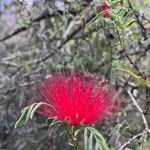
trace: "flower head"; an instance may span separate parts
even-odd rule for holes
[[[113,112],[117,110],[118,103],[118,99],[116,95],[116,91],[112,90],[108,85],[95,77],[90,75],[89,76],[85,75],[82,73],[71,72],[69,73],[61,73],[55,74],[46,79],[45,81],[41,83],[39,87],[39,91],[40,97],[38,97],[38,100],[42,102],[46,102],[48,104],[46,105],[41,105],[38,110],[37,112],[42,115],[67,123],[71,125],[76,126],[84,124],[94,124],[98,123],[102,121],[107,117],[111,115]]]
[[[97,7],[97,13],[102,13],[102,16],[105,18],[111,18],[112,16],[111,12],[111,8],[109,4],[109,1],[107,0],[101,0],[100,5],[98,2],[99,5]],[[121,2],[116,2],[118,3],[114,4],[114,8],[117,9],[122,9],[123,7],[123,1],[119,1]]]
[[[103,17],[110,18],[111,17],[110,10],[110,6],[109,6],[107,1],[105,0],[106,1],[103,0],[101,4],[97,7],[97,11],[98,13],[102,13]]]

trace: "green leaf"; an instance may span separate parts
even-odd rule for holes
[[[15,128],[16,128],[20,125],[25,124],[31,119],[33,118],[34,114],[39,107],[44,104],[47,105],[49,104],[42,102],[38,103],[35,103],[29,106],[26,106],[26,107],[22,109],[21,114],[19,118],[15,124]]]
[[[93,148],[93,134],[91,132],[89,139],[89,150],[92,150]]]
[[[88,132],[87,134],[88,130],[89,129],[85,128],[84,133],[84,150],[88,150]]]
[[[116,0],[111,2],[113,3],[111,4],[115,5],[120,2],[122,2],[122,0]]]
[[[32,110],[30,114],[30,119],[32,119],[34,115],[34,114],[39,107],[43,104],[47,105],[47,103],[41,102],[34,105],[35,106]]]
[[[145,80],[144,78],[139,75],[138,75],[132,71],[125,69],[117,69],[119,70],[129,74],[130,75],[137,81],[140,86],[145,86],[150,87],[150,81],[149,80]]]
[[[90,150],[91,150],[91,146],[93,150],[93,138],[94,138],[96,142],[95,145],[96,149],[105,150],[109,150],[109,149],[106,142],[105,138],[103,137],[101,133],[98,132],[95,128],[91,127],[86,127],[84,133],[84,147],[85,145],[84,150]],[[90,136],[88,139],[88,131],[90,131]],[[90,144],[89,147],[89,149],[88,148],[88,144]]]
[[[61,132],[59,136],[61,137],[63,134],[67,133],[67,131],[62,131],[64,132]]]
[[[132,21],[127,22],[126,26],[128,27],[132,25],[132,24],[138,22],[136,20],[132,20]]]
[[[25,116],[27,113],[27,111],[29,107],[28,106],[24,108],[21,112],[21,114],[19,118],[15,124],[15,128],[16,128],[21,124],[23,124],[23,119],[24,121]]]
[[[28,109],[27,111],[26,118],[24,122],[25,125],[28,121],[29,121],[31,112],[32,112],[34,105],[35,105],[37,104],[32,104]]]
[[[74,133],[74,135],[76,138],[81,131],[79,128],[78,131],[77,129]]]
[[[57,124],[62,123],[61,121],[57,121],[56,120],[52,121],[53,122],[49,125],[49,129],[50,128]]]

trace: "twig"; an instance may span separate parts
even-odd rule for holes
[[[136,100],[129,90],[126,92],[128,93],[130,97],[133,102],[133,104],[134,104],[141,115],[143,122],[145,126],[145,130],[150,134],[150,129],[149,129],[147,121],[142,109],[136,101]]]
[[[91,11],[93,12],[87,11],[90,9],[91,5],[90,5],[86,7],[83,12],[84,15],[83,16],[81,19],[80,23],[77,26],[75,23],[72,29],[67,35],[68,36],[63,37],[61,40],[60,44],[56,47],[52,53],[49,53],[46,55],[41,59],[37,59],[36,61],[30,62],[27,64],[28,66],[37,65],[41,63],[41,62],[45,62],[47,60],[52,56],[68,42],[78,33],[80,32],[80,31],[83,27],[83,21],[86,24],[92,20],[95,16],[94,11]],[[13,78],[17,76],[18,74],[24,70],[24,68],[22,68],[22,66],[18,68],[16,72],[11,74],[11,78],[12,76]],[[88,15],[87,16],[87,12],[90,12]]]
[[[51,12],[50,12],[47,10],[45,10],[41,15],[36,18],[32,20],[32,24],[29,26],[23,26],[19,28],[16,29],[16,30],[2,38],[1,40],[0,38],[0,42],[2,42],[20,33],[27,30],[33,26],[35,22],[36,23],[39,22],[44,19],[51,17],[57,16],[59,13],[60,15],[63,14],[63,11],[59,10]],[[72,10],[71,10],[68,12],[74,15],[75,15],[78,13]]]
[[[145,41],[146,40],[148,39],[147,35],[146,30],[144,27],[144,26],[140,20],[139,16],[140,18],[140,14],[136,11],[135,10],[132,5],[130,1],[131,0],[128,0],[128,2],[129,6],[133,13],[139,26],[141,29],[142,36],[143,36]]]
[[[37,60],[33,60],[30,62],[28,62],[27,66],[35,66],[33,67],[40,65],[41,63],[46,61],[51,57],[57,52],[59,53],[60,52],[59,50],[73,38],[83,29],[85,28],[87,23],[91,21],[95,16],[95,13],[93,9],[91,9],[91,5],[93,4],[93,0],[82,12],[83,15],[82,16],[80,19],[80,20],[79,24],[74,24],[72,28],[68,34],[64,37],[61,38],[61,40],[60,44],[55,47],[57,48],[52,48],[51,54],[50,52],[46,54],[41,58],[35,59]],[[15,80],[17,77],[18,76],[25,71],[25,67],[21,66],[19,67],[18,67],[16,71],[12,73],[11,72],[10,78],[15,81]],[[35,19],[34,21],[37,22],[45,18],[46,17],[48,17],[48,14],[44,15],[43,14],[43,18],[42,16]],[[5,39],[3,39],[3,41],[7,39],[12,37],[13,35],[17,34],[22,31],[22,30],[18,32],[15,33],[15,34],[8,36],[10,37],[5,37]],[[10,93],[16,89],[9,89],[8,88],[7,93]],[[53,15],[56,15],[56,13],[52,14],[49,14],[49,17]],[[75,19],[75,21],[77,17],[79,17],[80,16],[76,16]],[[27,30],[26,28],[25,30]],[[58,12],[57,13],[58,15]]]
[[[139,75],[143,77],[143,76],[136,63],[135,63],[130,59],[129,55],[125,52],[125,55],[126,57],[129,61],[134,67],[137,71],[138,71]]]
[[[122,150],[134,140],[139,137],[143,135],[145,133],[143,132],[141,133],[140,133],[134,136],[121,146],[118,150]]]

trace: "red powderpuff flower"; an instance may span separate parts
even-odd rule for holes
[[[76,126],[84,124],[96,124],[102,121],[107,117],[111,115],[113,112],[117,110],[118,104],[118,99],[116,95],[117,92],[113,90],[105,83],[104,84],[99,80],[95,77],[91,76],[92,75],[87,76],[82,73],[71,72],[66,74],[62,73],[55,74],[51,76],[48,77],[45,81],[40,84],[39,89],[40,97],[38,97],[38,101],[45,102],[49,105],[41,105],[36,112],[44,116],[64,122],[74,126]]]
[[[110,6],[107,4],[108,3],[103,0],[102,4],[101,4],[97,7],[97,11],[98,13],[102,13],[103,17],[111,18],[109,17],[111,17],[111,15],[109,11],[110,11]]]
[[[97,7],[97,13],[102,13],[103,17],[110,18],[112,16],[110,12],[110,8],[111,9],[108,3],[108,0],[101,0],[101,4]],[[115,8],[118,9],[124,8],[123,7],[123,2],[119,2],[115,4]]]

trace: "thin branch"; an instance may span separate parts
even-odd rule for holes
[[[141,115],[143,122],[145,126],[145,130],[150,134],[150,130],[148,126],[148,123],[142,109],[136,101],[136,100],[130,91],[128,90],[127,92],[129,95],[133,103],[134,104]]]
[[[95,15],[94,11],[89,11],[89,10],[91,7],[91,5],[90,5],[86,7],[82,13],[83,13],[83,15],[79,23],[77,24],[75,23],[70,31],[67,35],[62,37],[62,39],[60,43],[61,44],[57,46],[54,50],[54,52],[46,54],[42,59],[38,59],[35,61],[30,62],[27,64],[28,66],[37,65],[41,63],[41,62],[45,62],[47,60],[57,52],[68,42],[74,37],[75,37],[76,34],[80,32],[81,29],[84,29],[85,25],[92,20],[95,16]],[[15,76],[16,78],[16,74],[17,75],[25,69],[21,66],[22,67],[19,67],[15,73],[12,73],[11,77],[15,78],[13,77]],[[78,15],[74,20],[77,20],[75,19],[80,17]],[[87,13],[87,12],[89,12],[88,16]],[[84,22],[84,27],[83,25]]]
[[[129,61],[134,67],[137,71],[138,71],[139,75],[143,77],[143,76],[136,63],[135,63],[130,59],[129,55],[125,52],[125,55],[126,57]]]
[[[59,15],[57,14],[62,15],[63,13],[63,11],[59,10],[51,12],[47,10],[45,10],[41,15],[34,19],[32,21],[31,25],[27,26],[23,26],[16,29],[16,30],[2,38],[1,40],[0,38],[0,42],[2,42],[20,33],[27,30],[33,26],[34,24],[35,23],[40,22],[42,20],[52,17]],[[68,12],[74,15],[75,15],[79,12],[71,10]]]
[[[137,138],[143,135],[145,133],[143,132],[141,133],[140,133],[134,136],[121,146],[118,150],[122,150],[133,141]]]
[[[80,15],[75,17],[74,20],[74,24],[71,29],[68,33],[68,34],[64,36],[63,35],[60,43],[56,48],[51,49],[51,54],[50,52],[46,54],[41,58],[35,59],[37,60],[33,60],[30,62],[28,62],[27,66],[37,66],[41,64],[41,63],[46,61],[51,57],[57,52],[59,53],[59,50],[73,38],[83,29],[87,26],[85,25],[90,22],[95,16],[96,15],[93,9],[91,9],[91,5],[93,4],[93,1],[81,12],[82,16],[83,17],[79,17]],[[25,68],[21,66],[17,68],[17,70],[10,75],[11,80],[15,81],[16,78],[19,74],[24,72],[25,70]],[[7,94],[10,93],[16,89],[8,89],[6,92]],[[76,19],[77,21],[77,18],[80,18],[80,20],[77,25],[75,21]],[[41,19],[36,19],[39,20]],[[25,77],[24,75],[23,78]]]
[[[142,36],[143,36],[145,41],[146,40],[148,39],[146,30],[144,26],[139,17],[141,17],[141,16],[133,7],[130,1],[131,0],[128,0],[128,4],[134,15],[138,24],[141,29]]]

